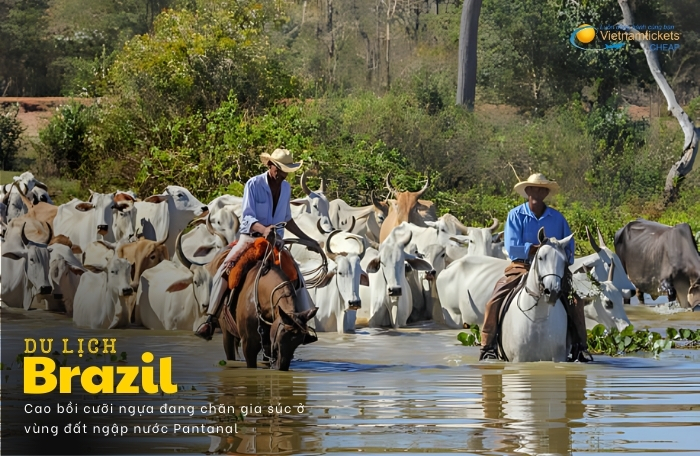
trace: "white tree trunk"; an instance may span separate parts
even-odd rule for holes
[[[672,90],[662,72],[657,57],[656,51],[651,49],[650,42],[645,40],[638,41],[645,53],[649,68],[656,82],[666,99],[667,103],[667,108],[677,119],[684,133],[684,145],[681,158],[671,168],[667,176],[664,192],[666,204],[672,202],[677,196],[680,185],[684,177],[692,170],[700,139],[700,128],[696,127],[678,103]],[[627,0],[618,0],[623,16],[622,25],[635,34],[639,32],[632,27],[634,19]]]

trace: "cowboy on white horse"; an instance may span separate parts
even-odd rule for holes
[[[515,185],[514,190],[523,197],[527,198],[527,202],[511,210],[508,216],[504,232],[505,247],[512,262],[506,267],[504,276],[496,284],[491,298],[486,305],[483,325],[481,330],[482,344],[480,359],[498,359],[496,348],[499,315],[502,304],[511,291],[515,289],[523,276],[529,271],[533,258],[541,245],[538,239],[538,231],[543,227],[548,236],[562,239],[572,234],[570,228],[562,213],[544,204],[545,197],[556,193],[559,189],[558,183],[547,179],[543,174],[537,173]],[[584,304],[571,290],[571,274],[567,266],[565,270],[561,296],[566,310],[572,345],[572,360],[587,361],[590,356],[587,352],[587,335],[585,325]],[[569,265],[574,262],[574,241],[572,237],[566,252]]]

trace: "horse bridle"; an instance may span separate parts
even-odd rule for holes
[[[527,284],[527,280],[526,278],[525,288],[526,292],[535,299],[535,304],[526,310],[524,310],[520,307],[519,300],[517,303],[518,308],[524,313],[530,310],[535,307],[538,303],[544,291],[544,286],[543,282],[544,278],[550,276],[554,276],[560,279],[560,283],[564,282],[563,281],[563,277],[557,274],[551,273],[549,274],[545,274],[540,277],[539,276],[538,285],[539,290],[537,292],[530,289]],[[538,258],[537,253],[533,262],[529,272],[533,270],[536,272],[537,270],[536,266],[538,262]]]

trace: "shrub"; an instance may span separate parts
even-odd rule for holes
[[[41,143],[39,147],[49,158],[57,168],[61,177],[76,177],[80,174],[80,170],[89,159],[89,151],[88,136],[91,126],[95,121],[95,108],[86,106],[77,102],[72,102],[59,108],[57,113],[52,117],[46,128],[40,131],[40,137]]]
[[[18,118],[19,107],[18,103],[7,107],[0,108],[0,164],[4,170],[12,169],[13,162],[21,146],[22,142],[21,136],[24,130]]]

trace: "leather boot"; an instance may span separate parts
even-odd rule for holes
[[[208,341],[212,339],[215,329],[215,319],[214,315],[209,315],[206,321],[200,325],[200,327],[196,330],[194,334],[199,337],[203,339]]]

